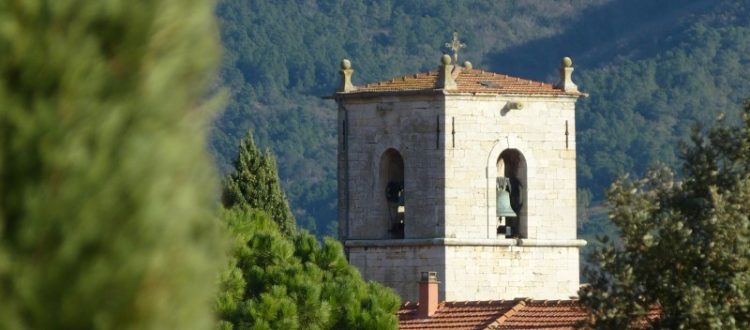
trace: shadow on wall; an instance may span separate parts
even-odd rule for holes
[[[380,162],[380,183],[381,191],[384,191],[383,196],[387,210],[386,214],[388,218],[388,232],[390,238],[404,238],[405,202],[404,179],[404,162],[402,156],[397,150],[390,148],[383,153]]]
[[[528,233],[526,204],[527,196],[527,167],[525,158],[519,150],[515,149],[506,149],[500,155],[496,164],[496,175],[498,179],[498,183],[503,182],[496,191],[497,207],[497,213],[500,222],[497,229],[498,236],[504,235],[507,238],[526,238]],[[500,217],[501,209],[501,205],[507,204],[511,207],[513,215]],[[503,198],[507,198],[507,201],[502,201]]]

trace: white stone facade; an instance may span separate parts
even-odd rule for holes
[[[579,248],[583,245],[583,241],[554,241],[508,240],[504,239],[486,240],[446,239],[408,239],[400,241],[391,240],[377,241],[348,241],[349,261],[362,272],[366,279],[377,281],[395,289],[406,300],[414,300],[418,297],[417,282],[419,272],[437,271],[439,276],[439,288],[440,300],[455,301],[512,299],[522,297],[529,297],[537,299],[568,299],[576,294],[579,284]]]
[[[507,299],[526,297],[541,299],[565,299],[575,295],[579,284],[579,249],[586,243],[576,239],[575,106],[576,96],[559,96],[444,93],[437,89],[433,94],[356,96],[339,99],[339,148],[338,153],[339,229],[351,262],[369,279],[376,280],[396,289],[405,300],[416,300],[418,274],[422,271],[438,271],[441,299],[449,301]],[[520,238],[509,239],[497,235],[495,179],[498,175],[498,160],[505,149],[519,152],[523,161],[523,209],[520,213]],[[404,204],[405,209],[403,239],[394,237],[392,232],[393,214],[386,201],[382,157],[387,150],[396,150],[403,160]]]

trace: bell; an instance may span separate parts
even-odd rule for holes
[[[496,217],[515,217],[517,216],[511,207],[510,201],[510,197],[509,192],[503,190],[497,191],[497,200]]]
[[[498,177],[497,180],[496,203],[496,217],[517,217],[516,213],[512,210],[510,199],[510,194],[507,189],[509,185],[509,181],[508,178],[502,177]]]

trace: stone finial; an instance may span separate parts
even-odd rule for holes
[[[443,54],[441,57],[441,62],[443,66],[448,65],[451,63],[451,57],[447,54]]]
[[[572,73],[574,70],[572,60],[570,57],[564,57],[561,62],[560,73],[560,80],[555,87],[560,89],[566,92],[578,92],[578,88],[576,84],[572,80]]]
[[[454,79],[453,74],[454,65],[450,64],[451,62],[451,55],[444,54],[441,58],[441,62],[442,64],[439,69],[438,85],[437,88],[447,90],[454,90],[458,87]]]
[[[465,69],[470,70],[474,69],[473,68],[473,66],[471,62],[467,61],[465,61],[463,65]]]
[[[341,62],[341,68],[340,72],[342,80],[338,92],[346,92],[355,91],[356,87],[352,84],[351,79],[352,75],[354,71],[351,67],[351,61],[347,59],[343,59]]]

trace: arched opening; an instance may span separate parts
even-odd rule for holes
[[[500,155],[497,161],[496,196],[497,235],[509,238],[525,238],[527,233],[527,213],[526,209],[527,193],[527,168],[526,161],[521,152],[515,149],[506,149]]]
[[[400,153],[396,150],[391,148],[385,151],[381,157],[380,164],[380,182],[382,189],[382,198],[384,198],[385,202],[389,236],[392,238],[404,238],[405,204],[404,181],[404,162]]]

